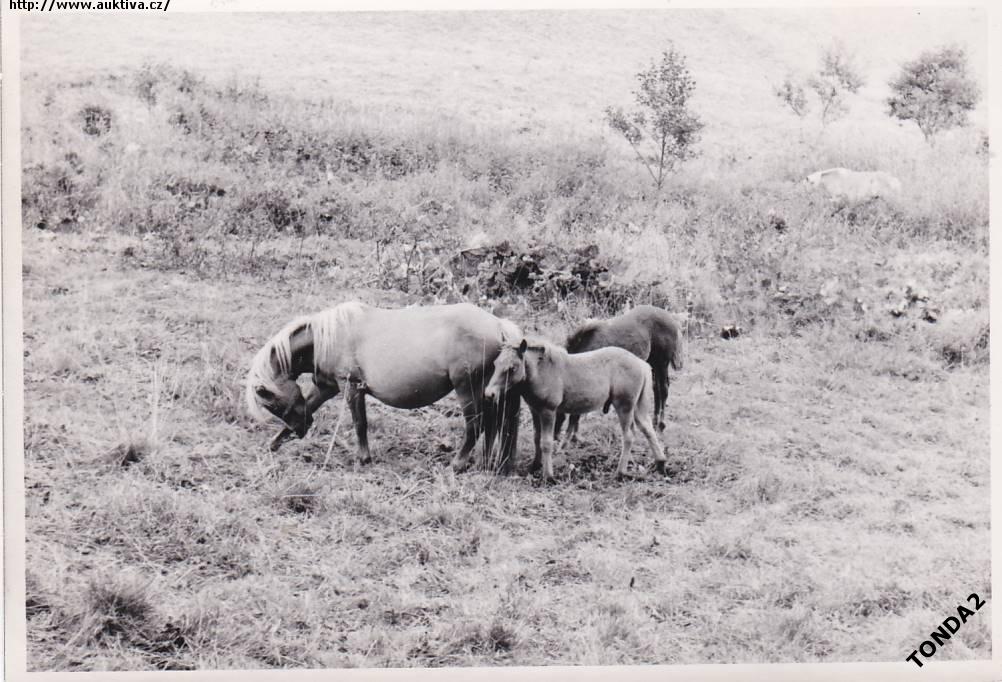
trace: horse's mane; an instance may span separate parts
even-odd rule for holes
[[[312,331],[314,342],[314,372],[321,367],[333,368],[337,341],[342,332],[349,328],[352,316],[363,309],[363,304],[356,302],[348,302],[313,314],[298,317],[288,323],[267,342],[257,353],[251,363],[247,378],[245,394],[248,410],[252,416],[262,421],[269,419],[273,416],[261,406],[257,393],[258,388],[264,388],[274,393],[278,391],[276,377],[289,377],[292,371],[291,338],[297,330],[307,327]],[[277,373],[272,364],[273,354],[277,368]]]
[[[247,376],[245,394],[248,411],[252,416],[260,421],[265,421],[271,418],[271,414],[261,406],[257,393],[258,388],[264,388],[275,393],[278,389],[276,379],[271,360],[273,353],[278,367],[278,375],[288,375],[291,371],[292,357],[290,340],[294,330],[309,324],[310,316],[300,316],[288,323],[262,346],[253,358]]]
[[[568,336],[565,343],[565,347],[568,351],[572,351],[579,347],[588,341],[592,334],[603,324],[603,320],[591,319],[581,324],[577,329]]]
[[[361,303],[353,301],[340,304],[334,307],[315,314],[310,320],[310,324],[313,335],[313,346],[314,372],[325,369],[331,374],[335,373],[335,368],[342,364],[337,361],[337,354],[339,347],[343,354],[346,348],[351,348],[349,334],[356,316],[363,312],[366,306]]]
[[[540,352],[539,357],[542,361],[553,363],[555,355],[566,355],[567,351],[561,346],[541,336],[531,336],[526,338],[528,346],[527,351],[533,351]]]

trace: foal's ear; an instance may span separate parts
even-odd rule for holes
[[[265,400],[269,401],[275,398],[275,394],[267,388],[263,386],[259,386],[255,389],[258,396]]]
[[[523,356],[528,347],[527,339],[523,338],[517,350],[519,357]]]

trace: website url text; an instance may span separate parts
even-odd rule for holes
[[[10,10],[41,11],[66,10],[114,10],[167,11],[170,0],[8,0]]]

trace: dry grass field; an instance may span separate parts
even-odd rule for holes
[[[23,21],[23,225],[25,453],[28,659],[31,670],[80,670],[858,661],[901,661],[973,591],[990,601],[988,302],[988,176],[976,123],[928,148],[916,128],[895,126],[881,111],[882,86],[900,61],[941,42],[968,41],[975,74],[986,72],[977,14],[744,13],[692,11],[659,14],[239,15],[226,22],[172,14],[173,32],[133,19]],[[587,316],[612,314],[627,302],[657,302],[686,318],[685,368],[672,377],[665,434],[670,477],[620,483],[614,476],[619,431],[612,414],[582,419],[582,442],[557,458],[557,484],[546,487],[527,474],[532,425],[524,408],[517,475],[453,474],[447,466],[462,432],[455,399],[409,413],[369,402],[373,465],[352,466],[355,437],[338,399],[322,409],[309,437],[272,454],[265,447],[275,429],[251,422],[242,405],[242,381],[253,352],[291,317],[352,298],[389,307],[466,299],[557,340]],[[602,108],[627,101],[633,77],[670,38],[689,56],[707,126],[704,153],[655,194],[628,150],[601,127]],[[821,133],[782,111],[768,90],[788,69],[814,62],[818,41],[835,35],[857,50],[869,82],[847,118]],[[839,213],[796,181],[832,164],[893,171],[906,186],[901,199]],[[541,256],[543,286],[489,290],[492,272],[465,284],[448,266],[461,249],[505,241]],[[936,660],[988,658],[991,652],[990,605],[937,653]],[[605,288],[571,287],[559,254],[596,245]],[[875,41],[876,24],[899,26],[893,40]],[[741,325],[738,338],[720,339],[721,325]]]

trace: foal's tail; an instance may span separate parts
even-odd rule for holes
[[[636,410],[637,413],[645,413],[652,416],[654,412],[654,402],[653,393],[652,376],[650,372],[643,372],[643,381],[640,392],[637,399]]]

